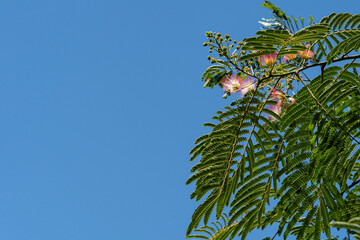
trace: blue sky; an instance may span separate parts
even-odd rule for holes
[[[194,187],[184,185],[190,174],[189,152],[195,139],[207,130],[201,127],[202,123],[209,121],[212,115],[229,102],[221,98],[221,89],[202,89],[201,74],[208,65],[206,48],[202,47],[207,30],[231,34],[232,38],[240,40],[253,35],[260,27],[257,21],[262,17],[271,18],[269,11],[259,6],[263,1],[189,1],[143,0],[139,1],[49,0],[13,0],[0,2],[0,181],[0,238],[10,240],[34,239],[39,240],[82,239],[171,240],[184,239],[185,231],[197,204],[188,198]],[[329,0],[311,1],[280,1],[273,1],[284,11],[297,17],[313,15],[316,22],[333,11],[357,13],[358,1],[333,1]]]

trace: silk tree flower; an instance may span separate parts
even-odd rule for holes
[[[250,78],[248,78],[245,80],[235,75],[231,76],[227,76],[222,82],[223,90],[232,93],[240,92],[240,95],[244,96],[247,92],[252,91],[255,87],[254,81]]]
[[[267,108],[279,116],[281,115],[282,109],[282,102],[279,100],[276,105],[269,105]],[[270,121],[276,121],[277,119],[272,116],[273,115],[269,115],[268,117]]]
[[[292,97],[286,98],[288,99],[284,98],[284,99],[281,103],[281,107],[284,109],[288,109],[291,105],[295,104],[296,100]]]
[[[243,81],[241,88],[241,93],[243,96],[247,93],[253,91],[255,88],[255,84],[253,80],[250,77],[248,78],[247,79]]]
[[[287,101],[287,99],[284,93],[281,91],[274,89],[273,88],[271,92],[272,98],[272,100],[280,100],[280,104],[288,102]]]
[[[295,99],[292,97],[290,97],[289,100],[291,104],[294,104],[295,103]]]
[[[271,92],[272,97],[276,99],[282,100],[284,98],[284,94],[280,91],[273,88]]]
[[[262,65],[269,66],[271,66],[275,64],[277,59],[277,53],[272,54],[266,55],[260,57],[260,61]]]
[[[245,80],[241,79],[235,75],[232,76],[226,76],[222,82],[223,90],[226,91],[231,92],[229,93],[234,93],[240,90],[241,86],[241,83]]]
[[[281,101],[277,101],[279,102],[275,105],[269,105],[269,109],[275,113],[280,116],[282,108],[281,105]]]
[[[283,61],[284,63],[288,61],[295,60],[297,56],[297,54],[287,54],[289,55],[286,55],[283,57]]]
[[[308,45],[305,46],[309,49],[307,49],[304,51],[298,51],[299,55],[300,53],[301,58],[306,59],[312,59],[314,58],[314,54],[309,48],[311,47]]]

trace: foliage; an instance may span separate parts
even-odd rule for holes
[[[246,38],[239,42],[219,33],[207,32],[208,42],[203,44],[218,55],[208,57],[212,65],[203,74],[204,87],[212,88],[217,85],[225,90],[224,98],[233,94],[238,98],[222,111],[218,111],[213,118],[214,122],[203,124],[212,130],[197,139],[191,153],[190,161],[200,159],[191,170],[192,174],[186,184],[196,183],[196,188],[190,197],[201,202],[193,215],[187,231],[187,238],[214,239],[232,239],[239,236],[244,240],[249,232],[255,229],[263,229],[272,224],[278,224],[278,230],[272,238],[278,235],[286,238],[292,234],[298,239],[320,239],[322,235],[334,240],[330,227],[339,227],[340,222],[346,222],[360,216],[360,160],[360,78],[358,71],[360,64],[356,62],[360,55],[355,53],[360,49],[360,16],[347,13],[333,13],[325,17],[318,23],[314,23],[311,16],[307,27],[303,18],[299,20],[288,16],[272,3],[265,1],[263,5],[273,11],[275,19],[262,21],[263,29],[257,32],[255,37]],[[215,228],[207,224],[212,216],[225,222]],[[318,69],[319,75],[314,77],[306,76],[315,72],[310,69]],[[201,222],[206,226],[198,227]]]
[[[347,222],[335,221],[331,223],[330,222],[330,226],[338,228],[344,228],[348,230],[349,232],[349,233],[353,234],[353,237],[358,240],[360,239],[360,217],[358,217],[356,218],[351,219]]]

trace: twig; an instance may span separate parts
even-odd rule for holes
[[[317,99],[314,95],[310,89],[305,83],[298,72],[294,73],[297,75],[299,79],[304,85],[304,86],[308,91],[317,104],[326,114],[335,124],[339,126],[341,130],[345,132],[350,138],[358,144],[360,144],[360,142],[358,141],[349,133],[332,117],[322,105]]]

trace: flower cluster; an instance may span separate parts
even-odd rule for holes
[[[222,87],[225,92],[234,93],[238,92],[243,96],[248,92],[254,90],[255,86],[254,82],[251,78],[243,79],[236,75],[232,75],[230,76],[226,76],[221,83]]]
[[[305,45],[307,49],[303,51],[298,51],[298,54],[289,54],[284,56],[282,61],[284,63],[288,61],[295,60],[299,54],[302,59],[313,59],[314,57],[314,53],[310,50],[310,46],[309,45]],[[273,53],[275,54],[264,55],[259,58],[259,62],[264,66],[271,66],[275,64],[278,56],[277,57],[277,53]]]
[[[298,53],[302,59],[312,59],[314,58],[314,54],[310,49],[310,45],[306,45],[306,47],[307,49],[303,51],[298,51]],[[288,54],[283,57],[283,62],[286,62],[291,60],[295,60],[297,56],[297,54]]]

